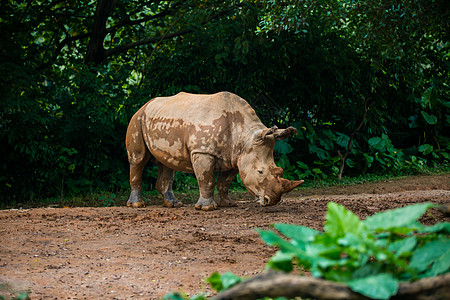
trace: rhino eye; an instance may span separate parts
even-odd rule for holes
[[[262,170],[258,170],[259,175],[260,174],[263,174],[263,171]]]

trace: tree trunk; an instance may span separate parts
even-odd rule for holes
[[[93,63],[98,64],[102,63],[106,57],[105,50],[103,45],[104,39],[107,33],[106,28],[106,22],[109,16],[111,11],[114,7],[117,4],[118,0],[98,0],[96,10],[94,16],[94,24],[91,32],[86,54],[85,60],[85,64]]]

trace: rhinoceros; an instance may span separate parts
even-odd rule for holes
[[[163,207],[179,207],[183,204],[175,198],[172,188],[175,171],[194,173],[198,182],[200,197],[195,205],[195,209],[207,211],[216,209],[220,206],[237,206],[228,196],[228,190],[233,179],[238,173],[247,190],[264,206],[273,205],[280,202],[282,194],[286,193],[303,183],[303,180],[293,181],[282,178],[283,170],[275,165],[273,154],[275,140],[287,138],[296,132],[296,128],[279,129],[275,126],[271,128],[264,126],[250,105],[243,98],[228,92],[222,92],[210,95],[191,94],[182,92],[174,96],[153,98],[135,113],[129,124],[126,135],[126,145],[130,169],[130,180],[131,192],[127,205],[133,207],[145,207],[142,197],[142,175],[144,167],[149,160],[157,164],[158,172],[156,188],[163,196]],[[219,200],[214,202],[215,171],[218,171],[217,187]]]

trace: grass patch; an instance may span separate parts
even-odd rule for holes
[[[130,190],[123,190],[115,192],[103,191],[90,193],[83,195],[67,196],[63,198],[50,198],[39,200],[17,201],[13,201],[5,203],[0,202],[0,209],[51,207],[100,207],[125,206],[129,196]],[[406,178],[410,176],[419,176],[417,175],[379,174],[368,174],[355,177],[345,177],[340,180],[332,178],[311,180],[305,179],[305,182],[297,189],[308,189],[321,188],[335,186],[348,186],[372,182],[376,182]],[[187,205],[196,203],[199,197],[198,184],[194,177],[186,175],[181,175],[175,179],[179,181],[175,185],[174,193],[178,199]],[[154,189],[150,190],[146,190],[144,186],[143,199],[147,205],[162,205],[163,199],[159,192]],[[248,193],[240,181],[234,180],[231,186],[230,191],[232,198],[238,198]],[[449,174],[450,170],[440,170],[442,171],[428,172],[422,176]],[[215,199],[218,198],[217,191],[215,191]]]

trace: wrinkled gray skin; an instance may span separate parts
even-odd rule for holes
[[[273,151],[276,139],[284,139],[296,132],[296,128],[279,129],[275,127],[268,128],[261,123],[255,112],[246,101],[236,95],[226,92],[210,95],[200,95],[181,93],[174,96],[155,98],[144,105],[132,118],[129,124],[126,136],[126,145],[130,169],[131,194],[127,206],[140,207],[145,206],[141,196],[142,186],[142,175],[144,167],[149,160],[158,166],[157,190],[164,196],[164,207],[177,207],[183,204],[174,197],[172,186],[175,171],[195,173],[199,186],[200,196],[194,208],[207,211],[215,209],[219,206],[236,206],[228,195],[229,187],[234,177],[239,173],[243,183],[249,192],[255,196],[262,206],[273,205],[281,201],[281,195],[290,191],[300,185],[303,181],[290,181],[282,178],[283,170],[275,165]],[[214,172],[219,171],[217,182],[219,201],[214,201],[213,196],[215,183]]]

